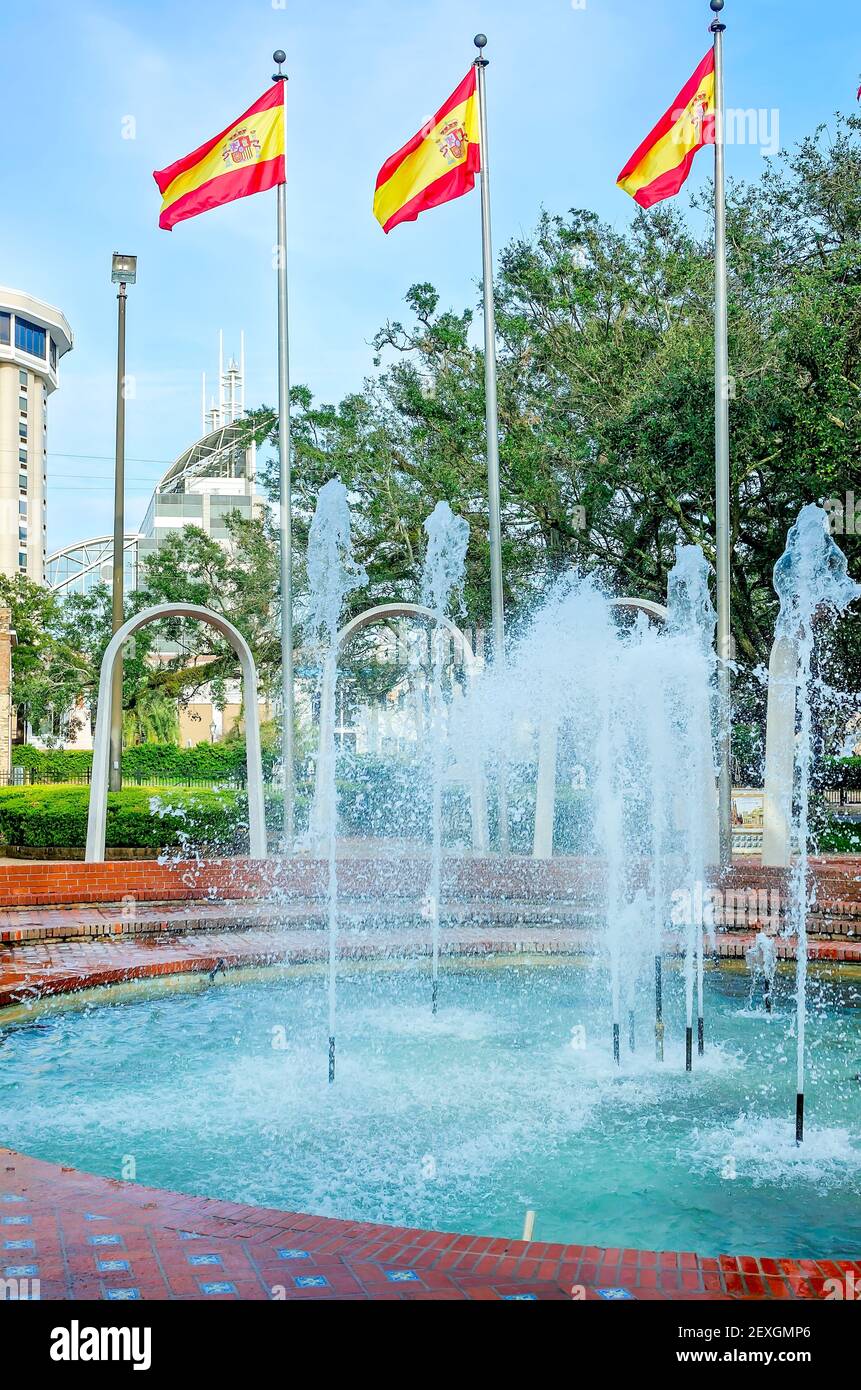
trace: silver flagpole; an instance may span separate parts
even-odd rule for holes
[[[729,442],[729,366],[728,361],[725,172],[725,117],[723,61],[723,34],[726,26],[718,18],[725,0],[710,0],[710,7],[715,15],[710,27],[714,37],[715,83],[715,413],[717,631],[719,715],[719,823],[721,864],[730,864],[732,828],[731,728],[732,713],[731,670],[730,475]]]
[[[480,55],[475,61],[479,110],[481,170],[480,175],[482,230],[486,420],[491,584],[491,602],[494,663],[501,668],[505,658],[504,601],[501,533],[495,306],[494,300],[487,114],[485,72],[488,62],[482,55],[488,39],[483,33],[473,39]],[[508,849],[509,837],[506,776],[508,760],[501,756],[499,766],[499,814],[500,848],[504,853]]]
[[[290,412],[287,259],[287,228],[286,183],[277,185],[277,227],[278,379],[280,508],[280,551],[282,710],[281,749],[284,807],[282,850],[289,853],[293,848],[295,833],[294,804],[294,676],[293,653],[291,467],[290,444]],[[286,83],[287,77],[280,69],[286,58],[285,52],[279,49],[272,55],[279,68],[272,80]],[[286,162],[286,89],[285,85],[285,158]]]

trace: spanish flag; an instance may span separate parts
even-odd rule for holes
[[[715,144],[715,89],[714,50],[710,49],[671,107],[636,151],[618,177],[618,186],[628,193],[644,208],[677,194],[688,176],[696,152],[705,145]]]
[[[193,152],[153,175],[163,197],[159,226],[170,231],[175,224],[226,203],[270,188],[286,181],[285,144],[284,81],[274,83],[247,111],[218,135],[206,142]]]
[[[475,68],[471,67],[469,73],[440,109],[411,140],[385,162],[378,175],[374,200],[374,213],[386,233],[401,222],[416,220],[420,213],[454,199],[472,190],[480,163],[479,121]]]

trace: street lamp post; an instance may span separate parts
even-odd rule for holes
[[[124,623],[123,589],[124,575],[124,534],[125,392],[126,286],[135,283],[137,257],[113,253],[111,281],[118,285],[117,297],[118,307],[115,474],[112,588],[112,631],[116,632]],[[113,792],[122,788],[122,687],[123,681],[122,654],[114,667],[111,696],[109,787]]]

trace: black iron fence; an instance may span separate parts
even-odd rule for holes
[[[234,776],[217,778],[189,777],[179,774],[160,776],[151,774],[134,776],[123,775],[123,787],[174,787],[207,789],[218,788],[245,790],[246,779]],[[0,774],[0,786],[71,785],[89,785],[91,781],[91,770],[69,773],[57,773],[24,767],[13,767],[9,774]]]

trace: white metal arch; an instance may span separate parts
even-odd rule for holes
[[[172,617],[198,620],[211,626],[227,640],[239,659],[242,676],[245,713],[250,852],[252,858],[265,858],[267,853],[256,669],[250,648],[239,630],[224,617],[204,607],[179,603],[167,603],[146,609],[129,619],[117,630],[107,647],[101,664],[88,817],[86,862],[104,862],[110,746],[111,696],[114,666],[125,642],[139,629],[153,622]]]
[[[335,662],[327,662],[323,677],[319,722],[321,731],[315,775],[315,792],[310,821],[310,836],[313,845],[324,843],[330,810],[328,801],[331,778],[329,743],[322,735],[333,715],[334,691],[338,658],[355,635],[366,627],[395,618],[422,618],[435,623],[451,635],[456,649],[471,678],[481,665],[464,634],[448,616],[439,616],[426,606],[407,602],[392,602],[365,610],[347,622],[337,635]],[[472,834],[473,849],[478,853],[486,853],[489,845],[485,783],[482,769],[476,766],[470,779]]]

